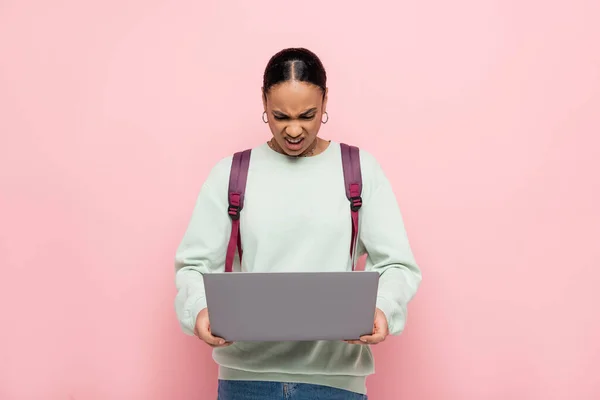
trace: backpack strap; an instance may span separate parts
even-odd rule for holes
[[[226,256],[225,267],[225,272],[232,272],[236,248],[237,246],[240,262],[242,258],[242,251],[240,231],[240,214],[244,204],[244,198],[250,159],[251,154],[251,150],[244,151],[235,153],[233,157],[230,173],[228,193],[228,214],[232,221],[232,227]]]
[[[245,191],[249,165],[251,154],[251,150],[234,153],[230,174],[228,197],[228,214],[233,222],[227,252],[225,266],[225,272],[232,272],[236,247],[241,261],[243,252],[241,244],[240,229],[240,215],[243,208]],[[362,205],[362,181],[359,148],[341,143],[342,163],[346,195],[350,203],[352,226],[352,232],[350,248],[350,254],[352,258],[352,269],[355,269],[355,261],[359,222],[359,211]]]
[[[361,170],[359,148],[341,143],[341,150],[342,162],[346,195],[350,203],[352,226],[352,234],[350,248],[350,253],[352,260],[352,270],[354,270],[356,263],[356,252],[359,222],[359,211],[362,205],[362,179]]]

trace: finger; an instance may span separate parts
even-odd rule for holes
[[[359,340],[345,340],[346,343],[356,345],[364,345],[365,343]]]
[[[213,346],[222,346],[226,344],[226,342],[224,339],[210,335],[210,336],[205,339],[205,341],[209,344]]]
[[[376,334],[363,336],[359,339],[364,343],[369,344],[377,344],[383,342],[385,339],[385,335],[384,335],[380,333],[374,333]]]
[[[228,342],[223,339],[224,338],[217,337],[212,335],[210,331],[207,327],[202,327],[199,333],[198,337],[209,345],[213,347],[219,347],[228,345]]]
[[[210,347],[215,348],[220,348],[227,347],[233,344],[233,342],[225,342],[224,344],[220,345],[211,345],[209,344]]]
[[[224,341],[224,340],[220,338],[214,337],[214,339],[210,339],[204,340],[203,338],[203,341],[213,348],[217,348],[230,346],[233,342]]]

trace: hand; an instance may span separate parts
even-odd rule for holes
[[[375,313],[373,335],[366,335],[361,337],[360,340],[348,340],[345,342],[352,344],[370,344],[374,345],[384,341],[389,334],[389,330],[388,323],[387,319],[385,315],[381,310],[377,308]]]
[[[214,348],[219,347],[226,347],[232,344],[232,342],[227,342],[223,339],[212,335],[210,329],[210,324],[209,319],[208,312],[207,308],[203,308],[197,316],[194,334],[210,346]]]

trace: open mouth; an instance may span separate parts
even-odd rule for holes
[[[303,144],[304,138],[294,138],[296,139],[289,138],[285,138],[286,147],[291,150],[293,151],[297,151],[301,149]]]

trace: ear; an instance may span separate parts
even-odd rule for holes
[[[322,111],[323,113],[327,111],[326,106],[327,108],[328,94],[328,88],[326,88],[323,96]]]
[[[261,87],[261,94],[263,105],[264,110],[266,113],[267,107],[267,101],[266,94],[264,90],[264,87]]]

